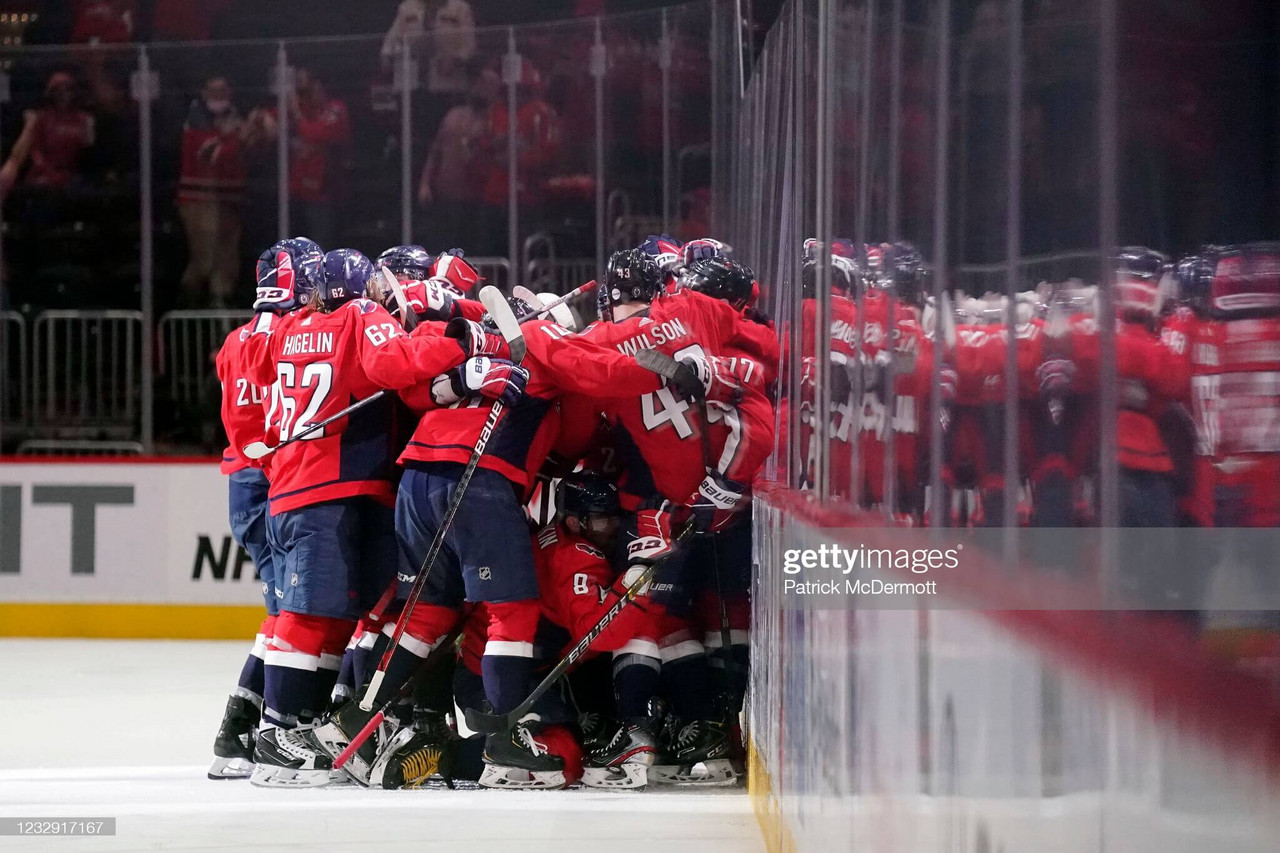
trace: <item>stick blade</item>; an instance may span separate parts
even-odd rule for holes
[[[254,441],[242,448],[242,453],[246,458],[256,461],[272,453],[275,449],[260,441]]]
[[[464,716],[467,726],[473,731],[480,734],[494,734],[509,730],[511,725],[507,715],[490,714],[468,707],[464,712]]]
[[[507,301],[495,286],[487,285],[479,292],[479,299],[507,342],[512,354],[512,361],[518,363],[523,360],[526,350],[526,346],[519,323]]]

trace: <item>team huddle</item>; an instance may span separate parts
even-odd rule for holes
[[[468,780],[490,788],[641,787],[651,783],[732,784],[743,775],[743,752],[737,722],[746,686],[751,541],[750,484],[773,448],[775,414],[770,395],[780,360],[775,330],[752,309],[759,292],[753,273],[712,240],[613,253],[596,293],[600,320],[578,331],[564,306],[520,289],[509,300],[480,285],[480,277],[457,249],[434,257],[418,246],[394,247],[373,262],[353,249],[323,250],[305,237],[280,241],[259,257],[254,320],[229,334],[218,356],[233,533],[258,566],[268,613],[226,709],[209,775],[273,787],[317,787],[344,780],[389,789]],[[464,738],[455,711],[498,723]]]

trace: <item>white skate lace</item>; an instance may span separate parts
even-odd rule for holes
[[[628,733],[629,727],[625,725],[621,725],[618,729],[607,745],[606,749],[611,749],[618,745],[626,735]]]
[[[699,721],[694,721],[684,727],[677,736],[677,746],[682,747],[692,742],[698,735],[700,728]]]
[[[318,753],[307,741],[302,735],[300,731],[277,729],[277,744],[287,752],[301,759],[311,759],[316,757]]]
[[[521,726],[517,729],[517,733],[520,740],[535,756],[540,756],[547,753],[546,748],[535,740],[533,735],[526,726]]]

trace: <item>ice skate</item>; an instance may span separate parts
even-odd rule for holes
[[[328,786],[331,780],[332,761],[315,740],[313,730],[271,728],[258,734],[254,756],[255,764],[250,780],[252,784],[262,787],[280,787],[295,788]]]
[[[382,749],[373,763],[369,778],[369,786],[387,789],[418,788],[434,780],[453,788],[452,771],[458,738],[443,714],[430,712],[415,715],[414,723],[397,731]]]
[[[649,718],[641,718],[617,725],[612,737],[589,751],[584,762],[582,783],[588,787],[610,789],[640,789],[648,785],[648,770],[655,760],[656,740],[652,731],[653,723]]]
[[[516,789],[559,789],[565,787],[564,761],[561,757],[549,754],[545,745],[537,739],[540,724],[529,722],[516,725],[511,731],[490,735],[486,742],[483,759],[486,765],[479,782],[482,787]]]
[[[695,720],[682,728],[660,762],[649,769],[650,781],[666,784],[726,786],[734,784],[742,774],[741,766],[734,760],[731,729],[728,723],[718,720]]]
[[[208,777],[215,780],[248,778],[253,770],[253,756],[257,725],[260,719],[259,709],[249,700],[241,696],[231,695],[228,700],[222,721],[215,739],[214,750],[215,757],[207,773]]]
[[[365,711],[360,707],[358,698],[353,697],[334,712],[326,717],[315,727],[313,734],[315,741],[331,760],[336,758],[373,717],[375,711]],[[340,769],[352,779],[363,786],[370,786],[370,772],[381,745],[390,738],[396,727],[395,720],[385,720]]]

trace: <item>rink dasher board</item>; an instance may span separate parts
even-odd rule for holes
[[[114,463],[37,462],[3,465],[0,481],[0,636],[168,637],[217,639],[249,637],[263,616],[262,589],[252,562],[232,539],[228,518],[227,481],[214,460],[184,462]]]

